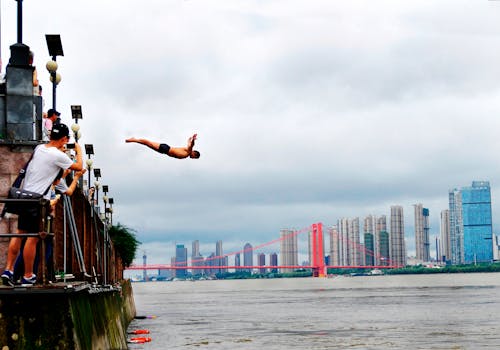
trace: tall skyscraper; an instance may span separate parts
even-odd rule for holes
[[[429,219],[429,211],[427,208],[423,208],[423,204],[414,204],[414,220],[415,224],[414,227],[415,233],[416,255],[416,259],[422,262],[430,262],[430,251],[429,232],[430,228]]]
[[[265,266],[266,264],[265,254],[263,253],[259,253],[258,256],[258,265],[261,266]],[[259,269],[259,272],[262,274],[266,273],[266,268],[264,267]]]
[[[277,273],[278,271],[278,269],[276,268],[272,268],[278,266],[278,257],[277,253],[271,253],[269,257],[270,264],[269,265],[271,266],[271,272],[273,273]]]
[[[357,217],[352,219],[346,218],[338,219],[338,228],[339,260],[340,266],[357,266],[361,264],[361,253],[359,218]]]
[[[390,244],[389,233],[384,230],[379,232],[379,240],[378,244],[379,254],[377,257],[378,261],[377,265],[386,266],[388,266],[390,262]]]
[[[205,261],[205,266],[210,267],[218,266],[216,263],[216,257],[215,253],[212,252],[207,258]],[[212,276],[214,276],[216,273],[217,269],[209,268],[206,269],[206,274]]]
[[[391,220],[390,243],[390,259],[392,264],[400,266],[406,266],[406,251],[404,233],[404,221],[403,206],[391,206]]]
[[[243,266],[253,266],[253,248],[251,244],[250,243],[246,243],[244,247],[243,258]],[[252,270],[253,269],[249,268],[245,270],[252,273]]]
[[[147,263],[147,258],[146,251],[144,251],[143,254],[143,267],[144,265],[143,274],[143,281],[148,281],[147,271],[146,267]]]
[[[200,241],[196,240],[192,242],[192,248],[191,265],[194,266],[200,267],[204,266],[203,256],[200,253],[199,246],[199,242]],[[192,274],[195,275],[200,275],[204,273],[205,272],[201,269],[192,269]]]
[[[241,266],[241,262],[240,253],[236,253],[235,256],[235,266]],[[235,271],[237,272],[240,270],[238,269]]]
[[[192,258],[197,256],[200,255],[199,246],[199,242],[198,240],[194,240],[192,243]]]
[[[444,262],[451,260],[450,227],[450,213],[449,209],[441,210],[440,221],[440,241],[441,243],[440,248],[441,256],[437,260]]]
[[[329,234],[330,250],[329,254],[330,256],[330,260],[329,265],[338,266],[340,266],[340,250],[339,235],[336,224],[328,230]]]
[[[364,219],[363,232],[364,234],[368,233],[372,235],[367,238],[372,240],[368,246],[365,241],[365,253],[360,255],[365,256],[366,264],[368,264],[373,260],[373,265],[380,265],[380,259],[379,242],[380,238],[379,235],[381,231],[387,231],[386,216],[384,215],[378,217],[374,215],[369,215]],[[373,258],[369,258],[370,254]]]
[[[223,254],[224,254],[223,251],[222,241],[220,240],[219,239],[216,243],[216,253],[215,253],[217,257],[216,260],[216,265],[219,266],[224,266],[225,264],[224,265],[225,260]],[[217,271],[217,273],[221,273],[226,272],[226,270],[221,268],[220,267]]]
[[[463,264],[464,262],[463,230],[462,213],[462,198],[461,193],[458,189],[454,189],[449,191],[449,210],[450,232],[450,240],[451,262],[453,264]]]
[[[361,263],[360,235],[359,218],[357,217],[349,220],[349,232],[348,238],[349,242],[348,247],[348,257],[349,255],[348,264],[351,266],[359,266]]]
[[[373,266],[375,261],[373,253],[375,249],[374,244],[374,234],[367,232],[364,235],[365,256],[365,265],[369,266]]]
[[[379,250],[381,245],[380,242],[380,233],[383,232],[388,232],[387,227],[387,220],[386,215],[381,215],[381,216],[377,218],[377,226],[376,231],[374,236],[375,254],[375,262],[374,260],[375,265],[380,265],[381,261],[381,257],[383,256],[380,250]]]
[[[281,265],[290,266],[298,266],[298,249],[297,236],[294,230],[286,229],[281,229],[280,232],[280,253]],[[293,271],[293,269],[281,269],[281,272],[288,272]]]
[[[365,253],[364,251],[365,261],[366,265],[374,265],[375,261],[375,256],[378,254],[377,249],[376,238],[378,237],[377,220],[376,216],[372,215],[368,215],[364,220],[363,231],[364,235],[364,239]],[[366,241],[368,238],[369,242]]]
[[[187,258],[188,254],[187,252],[187,248],[185,248],[183,244],[177,244],[176,247],[175,266],[179,267],[186,266],[187,266]],[[176,272],[176,277],[181,278],[185,278],[187,275],[187,270],[185,269],[177,269]]]
[[[487,262],[493,261],[493,244],[491,197],[490,185],[488,181],[473,181],[472,186],[462,188],[462,208],[464,251],[464,263]]]
[[[339,266],[348,266],[349,264],[349,218],[343,218],[339,220],[337,225],[338,227],[339,257]]]

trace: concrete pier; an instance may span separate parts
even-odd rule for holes
[[[77,282],[73,284],[67,283],[58,283],[49,286],[17,287],[0,287],[0,349],[86,349],[90,350],[127,349],[127,327],[135,315],[135,309],[131,284],[128,280],[117,286],[93,286],[87,283]]]

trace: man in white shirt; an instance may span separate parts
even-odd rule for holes
[[[46,144],[41,144],[35,148],[33,157],[26,170],[26,175],[24,180],[23,189],[42,194],[51,186],[59,171],[68,169],[79,171],[83,168],[81,147],[75,143],[76,161],[75,163],[64,153],[58,149],[62,147],[69,141],[69,128],[64,124],[55,124],[52,129],[50,141]],[[25,268],[25,272],[21,282],[23,284],[34,284],[36,281],[36,276],[33,272],[33,267],[38,239],[37,237],[27,237],[23,252],[23,256]],[[4,285],[14,285],[13,274],[14,265],[16,258],[19,253],[22,239],[18,237],[12,237],[9,243],[6,268],[1,276]],[[18,220],[18,233],[34,233],[39,231],[40,216],[19,215]],[[46,192],[45,198],[50,200],[50,192]]]

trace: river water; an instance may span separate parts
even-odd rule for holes
[[[152,342],[143,344],[130,344],[130,349],[256,349],[263,350],[288,349],[500,349],[500,273],[408,275],[320,278],[160,282],[134,283],[133,290],[138,315],[155,315],[155,319],[135,319],[128,329],[150,329]]]

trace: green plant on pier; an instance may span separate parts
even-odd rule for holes
[[[119,223],[117,225],[113,225],[109,230],[109,234],[112,241],[115,249],[117,253],[118,253],[122,260],[123,267],[129,267],[133,261],[135,257],[138,245],[141,243],[136,238],[135,234],[135,230],[129,228]]]

